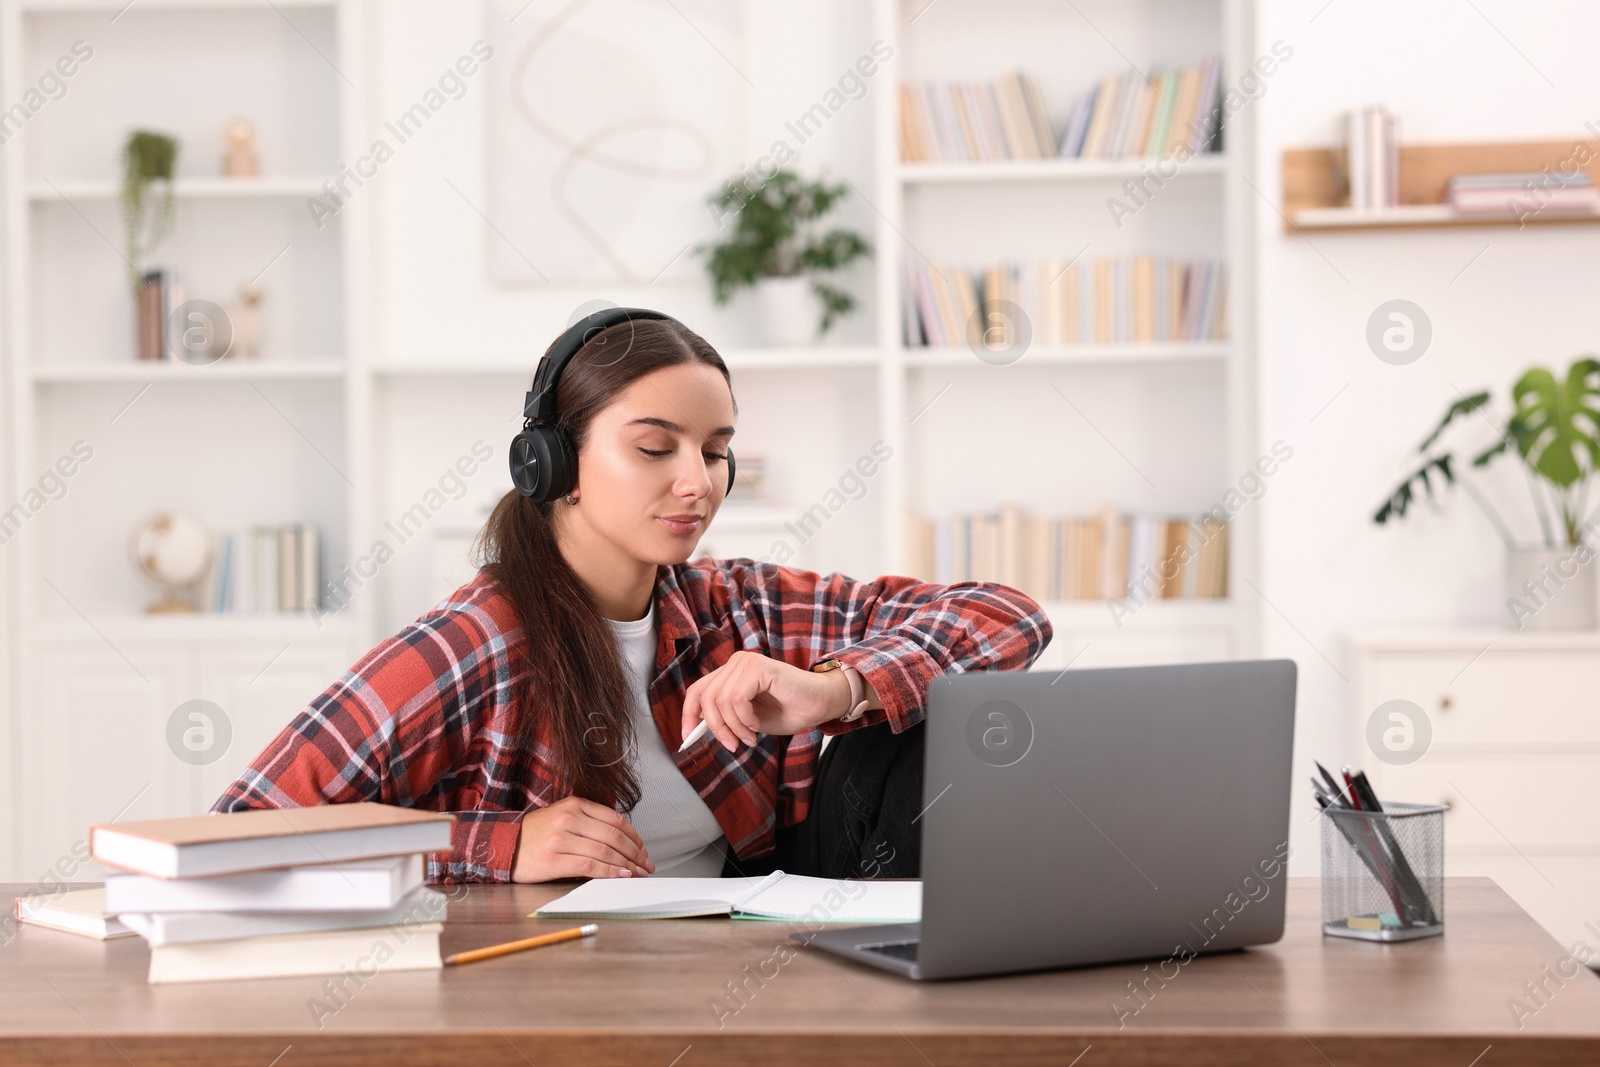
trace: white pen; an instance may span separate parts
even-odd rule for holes
[[[677,751],[681,753],[702,737],[708,732],[708,724],[707,720],[702,719],[684,740]]]

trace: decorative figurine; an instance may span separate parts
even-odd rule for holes
[[[259,177],[259,163],[252,144],[255,134],[254,126],[247,119],[235,118],[226,125],[223,136],[227,147],[223,160],[223,175],[227,177]]]

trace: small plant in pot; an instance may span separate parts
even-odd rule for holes
[[[819,277],[841,269],[871,251],[868,241],[852,231],[840,228],[818,233],[820,222],[848,192],[847,184],[807,180],[793,172],[782,168],[765,179],[745,175],[729,181],[708,201],[720,226],[732,219],[732,232],[725,241],[698,245],[695,252],[706,255],[716,304],[723,305],[741,288],[754,287],[761,302],[763,322],[769,344],[806,344],[827,332],[838,318],[857,306],[852,295]]]
[[[172,231],[174,215],[172,183],[179,145],[173,137],[146,130],[134,130],[129,134],[122,151],[123,174],[121,200],[129,278],[134,294],[138,294],[141,282],[141,262],[150,251]],[[160,190],[153,188],[158,181],[165,183]]]
[[[1488,419],[1489,391],[1465,396],[1450,405],[1439,424],[1418,447],[1424,462],[1390,494],[1372,518],[1379,525],[1404,517],[1418,499],[1417,486],[1433,502],[1436,477],[1443,487],[1459,484],[1480,507],[1506,546],[1506,599],[1511,625],[1517,629],[1593,629],[1597,623],[1595,556],[1596,529],[1586,512],[1590,485],[1600,469],[1600,360],[1586,356],[1576,359],[1561,378],[1545,367],[1529,368],[1511,387],[1512,410],[1503,427]],[[1499,438],[1474,450],[1471,467],[1484,468],[1500,456],[1515,456],[1525,476],[1542,536],[1541,544],[1519,544],[1506,521],[1469,477],[1459,477],[1454,452],[1437,447],[1447,429],[1465,424],[1492,426]]]

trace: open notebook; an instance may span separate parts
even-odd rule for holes
[[[593,879],[531,913],[531,917],[592,918],[678,918],[725,915],[736,918],[822,922],[878,923],[919,921],[921,910],[921,881],[876,881],[814,878],[776,871],[765,877],[725,878],[685,878],[663,877]]]

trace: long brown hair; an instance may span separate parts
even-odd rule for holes
[[[575,795],[629,812],[640,800],[640,788],[630,765],[633,737],[631,686],[612,632],[583,583],[559,551],[553,528],[554,501],[534,503],[513,488],[500,499],[476,541],[475,550],[483,571],[508,597],[520,622],[529,680],[517,698],[525,712],[524,750],[531,752],[540,712],[548,717],[551,758]],[[697,362],[715,367],[732,386],[725,362],[705,340],[675,320],[640,320],[615,325],[593,335],[565,366],[556,385],[556,423],[566,428],[577,451],[583,450],[593,418],[634,381],[667,366]]]

